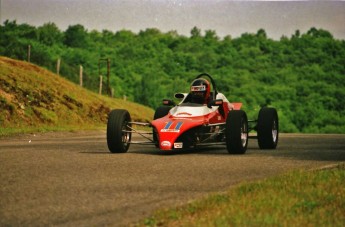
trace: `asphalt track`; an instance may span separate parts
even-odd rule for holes
[[[229,155],[224,147],[205,148],[194,151],[169,153],[161,152],[150,146],[132,145],[128,153],[122,154],[112,154],[108,152],[104,130],[99,132],[51,133],[5,138],[0,138],[0,226],[40,226],[44,225],[65,226],[94,226],[107,225],[114,226],[127,225],[147,216],[158,208],[180,205],[212,193],[224,191],[238,183],[265,178],[296,169],[313,169],[345,162],[345,135],[306,135],[286,134],[280,135],[278,150],[259,150],[255,140],[250,141],[246,155]]]

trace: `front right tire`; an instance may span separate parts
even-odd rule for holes
[[[231,111],[230,111],[227,117],[226,124],[226,143],[227,149],[230,154],[243,154],[246,152],[248,143],[248,122],[246,113],[242,110],[233,110]]]
[[[131,135],[132,135],[130,127],[131,127],[130,123],[131,119],[130,115],[128,111],[123,109],[115,109],[110,112],[108,116],[107,129],[107,142],[108,148],[111,153],[126,153],[129,148],[131,140]]]

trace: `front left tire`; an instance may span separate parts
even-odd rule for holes
[[[260,149],[276,149],[278,143],[279,133],[279,125],[278,114],[275,108],[273,108],[263,107],[259,112],[257,130],[258,142]]]

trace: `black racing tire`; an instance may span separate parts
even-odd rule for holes
[[[123,109],[115,109],[110,112],[108,116],[107,131],[107,142],[108,148],[111,153],[124,153],[128,151],[130,145],[132,133],[130,131],[129,133],[131,125],[128,123],[132,120],[128,111]]]
[[[172,107],[166,106],[161,106],[157,108],[154,114],[154,118],[153,119],[155,120],[163,117],[166,116],[169,112],[171,108]]]
[[[161,106],[157,108],[154,114],[153,120],[155,120],[163,117],[167,115],[169,112],[171,108],[172,107],[166,106]],[[158,149],[159,146],[158,141],[159,140],[157,134],[158,134],[155,128],[153,130],[153,140],[155,144],[155,145]]]
[[[246,113],[242,110],[233,110],[231,111],[230,111],[227,117],[226,124],[226,143],[227,149],[230,154],[243,154],[246,152],[248,143],[248,122]]]
[[[274,149],[277,147],[279,135],[279,123],[278,116],[277,112],[275,108],[269,108],[265,107],[260,109],[258,118],[257,131],[258,144],[261,150],[262,149]]]

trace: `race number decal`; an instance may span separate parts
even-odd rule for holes
[[[183,122],[176,122],[176,125],[175,122],[169,121],[171,122],[166,122],[166,124],[164,128],[160,130],[162,131],[160,132],[178,132],[176,133],[180,132],[180,129],[183,124]]]

